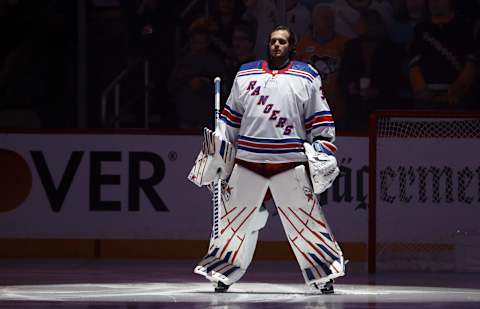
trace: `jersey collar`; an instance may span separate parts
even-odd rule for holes
[[[284,73],[293,66],[293,61],[290,61],[287,66],[280,70],[270,70],[270,67],[269,69],[267,61],[263,60],[262,64],[262,68],[264,72],[272,75],[275,76],[275,75]]]

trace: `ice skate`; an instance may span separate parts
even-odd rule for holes
[[[333,279],[332,279],[328,281],[321,286],[321,284],[314,283],[312,286],[316,289],[320,291],[321,291],[321,293],[326,295],[330,294],[334,294],[334,288],[333,283],[334,283]]]
[[[215,289],[215,293],[223,293],[227,292],[228,288],[229,290],[230,285],[227,285],[220,281],[218,281],[217,283],[216,281]]]

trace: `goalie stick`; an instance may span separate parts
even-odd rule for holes
[[[219,176],[218,172],[215,178],[213,186],[213,195],[212,199],[213,207],[213,216],[212,233],[211,237],[210,246],[211,247],[219,237],[219,230],[220,210],[221,194],[222,186],[222,182]],[[215,131],[219,130],[220,102],[221,77],[216,77],[214,80],[215,102],[214,108],[215,116]]]

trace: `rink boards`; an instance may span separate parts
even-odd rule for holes
[[[112,240],[140,240],[191,241],[208,239],[211,227],[211,198],[209,192],[190,183],[186,177],[201,146],[202,138],[197,135],[166,135],[125,131],[121,133],[25,133],[0,133],[0,166],[5,184],[0,188],[2,199],[0,206],[0,234],[2,239],[70,239],[79,241],[91,239]],[[368,137],[339,136],[336,143],[339,149],[337,159],[342,169],[342,175],[321,199],[329,222],[339,242],[365,244],[367,239],[368,165]],[[285,236],[273,207],[270,203],[271,216],[259,239],[266,241],[285,241]],[[399,205],[392,213],[416,211],[410,206],[406,207]],[[478,204],[469,205],[469,214],[480,214]],[[410,226],[425,224],[425,216],[420,216],[417,222],[410,222]],[[441,207],[458,207],[458,204],[448,204]]]

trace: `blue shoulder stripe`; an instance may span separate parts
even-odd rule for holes
[[[262,61],[260,60],[256,61],[254,61],[252,62],[246,63],[240,66],[239,72],[247,70],[256,69],[261,69],[262,67]]]
[[[298,61],[294,61],[292,67],[290,68],[297,70],[306,72],[310,74],[314,77],[320,76],[319,75],[319,73],[310,65],[306,63]]]

